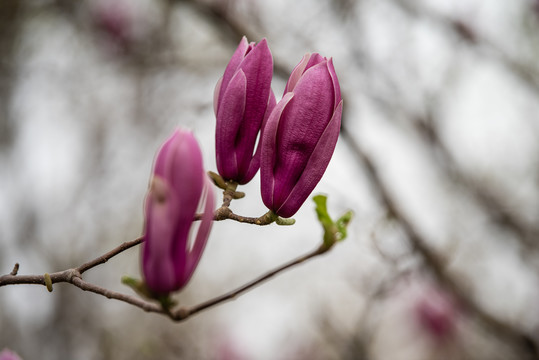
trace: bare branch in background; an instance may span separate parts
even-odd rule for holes
[[[449,150],[440,138],[439,132],[436,127],[437,122],[434,117],[433,109],[428,109],[425,119],[421,120],[416,117],[415,121],[411,118],[418,131],[423,137],[426,142],[434,149],[434,153],[441,158],[441,164],[446,173],[458,184],[475,198],[477,202],[482,208],[497,224],[514,232],[527,248],[538,250],[539,229],[533,224],[529,224],[522,219],[506,205],[500,195],[493,191],[488,186],[479,183],[460,170]]]
[[[469,23],[460,19],[454,19],[433,10],[425,6],[419,6],[411,1],[407,0],[394,0],[393,2],[410,15],[419,18],[424,18],[432,21],[432,23],[443,27],[454,34],[466,43],[473,49],[484,56],[489,59],[495,59],[511,73],[515,75],[535,93],[539,95],[539,80],[538,69],[534,67],[530,64],[514,56],[484,36]]]
[[[240,15],[233,13],[232,2],[225,1],[219,2],[206,2],[195,0],[168,0],[172,2],[185,3],[191,6],[208,19],[215,26],[219,28],[226,37],[228,43],[232,46],[236,46],[239,40],[244,36],[250,39],[255,39],[263,37],[250,27],[245,25],[246,21]],[[274,59],[274,74],[286,80],[290,73],[289,66],[285,65],[277,59]]]
[[[0,61],[0,149],[9,146],[14,137],[14,120],[9,109],[9,105],[11,98],[11,94],[16,75],[14,60],[14,49],[17,43],[20,23],[20,13],[22,6],[21,2],[17,1],[0,2],[0,54],[2,54]]]
[[[441,284],[451,291],[464,306],[494,335],[507,344],[511,344],[521,354],[523,359],[539,359],[539,355],[535,341],[531,336],[508,324],[502,322],[483,310],[481,306],[477,304],[465,286],[449,275],[445,269],[446,259],[430,249],[428,242],[408,219],[396,203],[380,176],[378,170],[369,156],[364,153],[344,125],[342,135],[364,167],[371,180],[374,189],[378,194],[380,200],[387,209],[391,217],[398,221],[416,252],[422,257],[428,270],[432,272]]]
[[[373,195],[357,206],[363,220],[353,234],[361,253],[352,260],[341,253],[331,265],[339,269],[339,262],[349,261],[348,267],[338,274],[344,278],[351,277],[346,290],[329,294],[318,303],[300,303],[305,310],[324,315],[317,332],[304,333],[305,324],[310,325],[301,314],[284,327],[276,315],[274,323],[283,326],[278,335],[295,344],[303,339],[315,349],[321,343],[334,358],[353,359],[386,359],[370,352],[378,340],[379,321],[395,293],[418,279],[427,278],[454,295],[462,309],[467,329],[479,330],[480,343],[462,341],[463,359],[484,360],[477,348],[488,348],[491,354],[501,347],[509,355],[498,359],[538,359],[539,337],[531,330],[539,321],[533,309],[526,309],[529,293],[521,296],[518,303],[510,305],[513,312],[494,311],[479,301],[481,286],[456,275],[461,258],[453,259],[451,252],[434,250],[431,239],[422,232],[424,224],[406,211],[408,203],[399,203],[400,195],[392,192],[396,179],[386,179],[376,153],[370,153],[352,132],[361,111],[371,112],[388,120],[391,130],[414,142],[444,179],[441,186],[457,185],[451,189],[466,197],[467,210],[478,211],[481,222],[487,219],[487,230],[497,230],[502,245],[522,254],[516,256],[520,273],[528,272],[531,278],[515,279],[516,287],[534,281],[539,251],[539,227],[516,207],[510,209],[511,194],[504,193],[460,164],[457,150],[445,138],[443,105],[451,96],[457,82],[468,85],[468,65],[494,64],[495,71],[503,75],[511,75],[516,81],[510,84],[531,97],[539,95],[539,68],[530,59],[534,49],[511,52],[506,38],[490,38],[469,18],[459,16],[457,3],[455,14],[438,11],[426,3],[403,0],[391,0],[379,2],[340,0],[312,4],[308,7],[291,2],[284,5],[254,1],[196,0],[168,0],[149,10],[155,12],[149,22],[137,21],[135,25],[149,25],[152,30],[136,42],[116,44],[119,51],[112,55],[99,49],[93,36],[110,35],[87,9],[95,0],[79,3],[58,0],[42,5],[10,0],[0,4],[0,148],[0,161],[9,165],[0,183],[14,174],[12,192],[27,191],[29,195],[9,197],[5,207],[13,207],[16,215],[0,220],[2,227],[0,244],[10,248],[0,248],[0,262],[7,261],[6,275],[0,276],[0,289],[15,284],[32,284],[46,286],[50,291],[63,281],[74,286],[59,287],[50,301],[44,301],[44,308],[50,305],[49,313],[42,312],[48,319],[23,317],[15,311],[4,311],[0,319],[6,330],[0,334],[5,343],[26,347],[25,339],[39,336],[41,340],[26,351],[40,353],[40,347],[60,348],[62,340],[70,341],[64,357],[74,358],[92,348],[91,356],[107,359],[141,358],[149,354],[165,358],[162,337],[175,347],[169,357],[204,358],[188,354],[186,349],[205,348],[219,341],[209,337],[222,334],[249,342],[252,338],[237,336],[250,324],[265,338],[272,334],[258,328],[258,322],[267,320],[252,315],[253,308],[231,306],[214,318],[203,317],[179,327],[174,324],[206,310],[235,299],[284,271],[325,253],[327,249],[319,247],[280,266],[229,292],[216,291],[211,287],[223,283],[222,274],[205,275],[208,282],[192,292],[182,293],[182,306],[167,307],[156,300],[113,291],[90,282],[84,274],[131,248],[141,244],[142,238],[127,242],[88,262],[80,257],[94,247],[107,248],[122,234],[139,231],[140,198],[137,194],[136,211],[133,204],[103,191],[119,169],[107,162],[108,158],[123,158],[125,168],[140,162],[141,155],[163,130],[161,124],[189,123],[209,139],[204,129],[214,118],[210,108],[212,79],[205,72],[216,65],[206,59],[224,49],[233,48],[243,35],[253,41],[267,36],[275,53],[287,54],[283,49],[339,47],[339,56],[329,53],[323,55],[335,56],[345,101],[341,135],[346,144],[343,157],[333,163],[339,169],[356,165],[367,175]],[[73,236],[100,240],[72,245],[65,251],[55,251],[43,244],[61,216],[45,216],[35,203],[52,185],[37,186],[40,171],[20,166],[33,156],[34,132],[41,131],[39,119],[14,118],[18,112],[9,110],[15,105],[27,109],[35,105],[26,98],[30,93],[47,102],[51,91],[51,99],[63,98],[68,105],[53,102],[45,117],[57,117],[68,130],[46,135],[52,141],[82,131],[89,134],[72,142],[87,142],[83,146],[68,144],[83,154],[84,166],[74,182],[71,198],[65,200],[74,211],[73,219],[95,216],[88,226],[100,235],[94,236],[83,227],[74,226],[64,237],[49,236],[60,242],[72,240]],[[88,305],[95,297],[78,297],[73,302],[76,287],[165,317],[151,317],[152,327],[133,335],[132,326],[137,320],[115,318],[105,325],[108,308],[101,312],[97,307]],[[223,184],[223,205],[214,212],[214,221],[227,220],[260,225],[283,221],[269,212],[257,218],[237,215],[230,206],[232,200],[244,196],[229,184]],[[429,77],[428,71],[438,71],[442,66],[430,69],[432,59],[421,59],[414,51],[424,51],[422,40],[427,38],[445,46],[451,59],[444,59],[446,75]],[[361,312],[350,322],[358,324],[353,329],[345,328],[324,302],[339,303],[337,315],[351,317],[357,315],[339,304],[351,293],[358,295],[352,300],[361,303]],[[339,188],[344,203],[358,200],[358,184],[343,178],[350,174],[342,172],[342,182],[354,183],[348,188],[330,180],[324,186]],[[95,230],[98,217],[106,218],[115,212],[122,212],[133,220],[125,220],[113,229]],[[274,59],[274,75],[286,80],[296,59],[283,57]],[[64,41],[65,28],[73,30],[61,54],[46,53],[37,43]],[[25,264],[65,270],[41,275],[24,275]],[[512,294],[495,293],[494,309],[508,309]],[[88,198],[107,205],[93,211],[100,214],[78,212]],[[70,79],[71,74],[87,72],[98,80],[82,84]],[[384,247],[386,239],[392,246],[393,235],[406,239],[404,249],[398,248],[395,256],[391,247]],[[476,244],[463,238],[458,246],[473,258]],[[205,294],[218,293],[223,294],[199,303],[193,297],[193,293],[202,289]],[[252,263],[256,262],[250,251],[225,255]],[[259,354],[242,356],[218,351],[219,357],[212,353],[206,358],[252,358]],[[252,235],[233,236],[238,242],[226,247],[251,245]],[[387,213],[376,225],[369,222],[380,210],[379,204]],[[51,151],[48,158],[39,159],[39,166],[47,167],[57,154]],[[42,78],[38,83],[53,84],[42,89],[26,79]],[[384,136],[377,127],[372,133],[362,134],[362,138]],[[10,296],[2,296],[0,305],[15,306]],[[325,353],[307,352],[303,358],[324,358]],[[11,235],[9,226],[19,227],[12,232],[31,232],[32,236]],[[402,37],[394,32],[406,28],[401,40],[411,42],[399,44],[393,40]],[[85,57],[84,67],[77,65],[77,50]],[[413,84],[415,72],[429,82]],[[29,307],[22,300],[17,309],[33,309],[33,298]],[[19,275],[18,263],[7,273],[16,260],[23,264],[23,274]],[[498,265],[494,256],[486,255],[484,260]],[[177,336],[180,327],[193,337]],[[388,238],[379,225],[390,225]],[[291,297],[285,297],[290,308],[297,305]],[[532,103],[529,119],[532,126],[535,122]],[[238,276],[231,264],[231,269],[224,276]],[[66,270],[66,260],[70,264],[84,264]],[[36,28],[39,32],[51,31],[51,35],[35,35]],[[38,332],[47,329],[48,336],[42,339]],[[129,357],[126,348],[141,354]],[[48,198],[43,195],[48,209],[53,209]],[[477,239],[486,248],[489,239]],[[46,255],[34,257],[30,249]],[[372,246],[363,247],[365,240],[373,242]],[[366,264],[358,260],[359,256],[367,258]],[[79,195],[92,193],[81,201]],[[252,227],[263,233],[267,228]],[[78,343],[80,338],[89,339],[83,344]],[[374,18],[368,11],[372,11],[380,17]],[[195,214],[195,220],[201,220],[201,214]],[[273,348],[277,357],[284,357]],[[266,14],[266,8],[276,13]],[[120,140],[118,134],[128,134]],[[507,257],[514,260],[512,251]],[[504,319],[516,317],[514,322]],[[184,301],[195,305],[185,306]],[[218,255],[224,257],[220,248]],[[218,224],[224,228],[229,224]]]

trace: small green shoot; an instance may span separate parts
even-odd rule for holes
[[[328,212],[327,207],[327,196],[323,195],[317,195],[312,198],[316,205],[316,212],[319,220],[324,230],[323,245],[324,249],[329,250],[337,241],[341,241],[345,239],[347,235],[347,227],[351,220],[353,215],[353,211],[349,211],[342,215],[338,220],[334,222]]]

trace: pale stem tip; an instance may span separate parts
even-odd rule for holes
[[[295,219],[291,218],[287,218],[277,217],[277,218],[275,221],[277,225],[287,226],[294,225],[295,223]]]
[[[46,287],[49,292],[52,292],[53,290],[52,284],[52,280],[49,274],[47,273],[45,273],[44,276],[44,280]]]

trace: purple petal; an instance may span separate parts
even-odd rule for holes
[[[222,105],[218,110],[216,132],[216,157],[218,172],[226,179],[236,179],[238,170],[235,148],[238,132],[241,125],[245,108],[246,79],[243,71],[239,70],[231,80],[229,85],[223,95]]]
[[[269,96],[265,114],[262,123],[261,129],[261,133],[263,133],[266,124],[268,119],[276,105],[276,99],[273,91],[270,88],[270,94]]]
[[[180,134],[175,130],[172,135],[166,140],[158,151],[156,158],[154,162],[153,171],[154,174],[166,178],[166,171],[168,155],[171,145],[176,141]]]
[[[204,184],[205,175],[202,163],[202,154],[199,145],[191,132],[185,131],[182,138],[183,142],[178,142],[175,154],[174,162],[171,162],[171,172],[173,175],[171,183],[174,189],[176,195],[181,203],[179,211],[175,219],[175,231],[173,235],[173,245],[171,249],[171,255],[174,259],[175,271],[176,287],[179,287],[178,281],[180,280],[178,274],[182,272],[187,260],[186,248],[189,238],[190,229],[199,203]]]
[[[0,360],[21,360],[21,358],[14,352],[6,348],[7,349],[3,349],[0,353]]]
[[[238,165],[238,174],[242,175],[247,173],[254,153],[256,139],[262,125],[263,118],[266,111],[271,89],[271,81],[273,73],[273,62],[271,53],[265,39],[258,43],[246,56],[240,67],[244,72],[246,79],[246,90],[245,111],[243,115],[243,121],[238,132],[235,145]],[[242,183],[241,179],[237,179]]]
[[[312,67],[326,60],[325,58],[316,53],[313,54],[306,54],[298,64],[293,70],[285,87],[284,93],[294,91],[295,87],[300,79],[307,70]]]
[[[293,70],[289,78],[285,87],[284,94],[293,91],[297,83],[303,74],[311,56],[311,54],[307,53]]]
[[[240,64],[243,60],[250,46],[245,35],[241,40],[236,50],[232,56],[225,70],[222,80],[221,84],[221,88],[219,92],[218,103],[217,109],[219,109],[222,99],[224,91],[228,86],[232,78],[235,74]]]
[[[190,279],[199,262],[207,242],[212,225],[215,205],[215,199],[213,185],[210,180],[206,176],[204,187],[204,193],[201,200],[204,201],[204,206],[203,213],[199,229],[198,229],[192,250],[189,253],[186,266],[182,278],[182,286],[186,285]]]
[[[167,179],[179,198],[182,202],[181,209],[179,216],[181,220],[192,220],[192,215],[196,211],[203,185],[204,171],[202,163],[202,154],[199,145],[191,131],[184,130],[176,130],[179,135],[178,140],[172,143],[173,149],[171,146],[167,171]]]
[[[214,92],[213,104],[214,110],[215,115],[217,115],[218,103],[219,99],[219,95],[220,93],[223,80],[223,77],[221,77],[218,81],[215,87]]]
[[[340,86],[334,67],[332,58],[330,58],[327,63],[328,69],[329,72],[333,82],[333,86],[335,94],[335,104],[336,106],[340,103],[342,99],[341,95]]]
[[[294,96],[294,93],[289,92],[277,103],[270,115],[264,128],[261,140],[262,144],[261,145],[260,168],[261,174],[261,193],[264,204],[270,209],[273,209],[275,180],[274,170],[277,154],[277,134],[280,120],[285,109]]]
[[[205,176],[202,164],[202,155],[196,140],[191,132],[179,129],[175,131],[160,149],[156,158],[151,186],[146,199],[146,211],[145,240],[142,251],[142,260],[144,277],[149,288],[159,294],[167,293],[178,289],[178,274],[186,263],[186,253],[185,249],[188,242],[189,231],[199,202],[204,182]]]
[[[260,167],[260,156],[262,145],[262,139],[263,133],[269,117],[276,105],[276,100],[273,91],[270,91],[270,95],[268,101],[267,109],[262,122],[262,125],[259,136],[259,141],[256,152],[253,157],[250,164],[248,169],[243,179],[241,179],[240,184],[248,183],[254,176]]]
[[[303,172],[309,158],[332,116],[334,111],[334,98],[332,81],[326,66],[325,61],[308,69],[297,84],[294,91],[294,98],[288,105],[281,117],[277,134],[277,140],[279,144],[277,148],[277,160],[274,170],[275,182],[274,187],[274,206],[280,206],[285,200]]]
[[[305,68],[304,72],[308,70],[310,68],[322,62],[327,61],[326,58],[323,57],[317,53],[313,53],[315,54],[312,54]]]
[[[167,184],[165,180],[155,175],[152,180],[151,188],[146,199],[146,219],[144,241],[142,248],[142,262],[143,272],[146,283],[150,289],[156,293],[167,293],[173,290],[175,281],[174,276],[174,267],[172,253],[175,218],[179,210],[179,204],[172,188]]]
[[[341,122],[342,108],[342,99],[332,117],[332,118],[317,144],[314,150],[308,160],[305,168],[300,178],[295,185],[290,194],[283,204],[276,212],[280,216],[287,218],[292,216],[296,213],[318,183],[322,177],[332,157],[339,134]]]

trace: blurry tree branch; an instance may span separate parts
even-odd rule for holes
[[[454,34],[459,38],[482,54],[496,60],[510,72],[515,75],[535,93],[539,93],[539,75],[537,69],[506,51],[501,48],[483,35],[470,24],[460,19],[454,19],[428,8],[429,7],[419,5],[415,2],[407,0],[394,0],[393,2],[408,14],[417,18],[424,18],[432,20],[433,23],[443,27]]]
[[[234,2],[207,2],[195,0],[168,0],[172,2],[183,3],[190,5],[194,9],[207,18],[212,24],[220,29],[222,34],[225,34],[231,46],[236,46],[241,38],[245,36],[251,41],[254,39],[258,39],[262,36],[250,27],[245,25],[247,23],[238,15],[233,13],[231,8]],[[289,66],[282,63],[277,59],[273,59],[274,63],[274,71],[277,76],[287,79],[290,73]]]
[[[512,345],[515,351],[522,354],[522,359],[539,359],[536,342],[531,336],[512,326],[499,320],[483,310],[470,294],[466,287],[455,278],[451,277],[445,269],[446,259],[436,253],[428,246],[428,242],[410,221],[402,210],[396,203],[381,177],[375,164],[368,155],[364,152],[343,123],[341,134],[365,169],[373,187],[382,203],[390,214],[401,226],[414,249],[422,258],[425,264],[442,285],[452,292],[463,306],[491,333],[508,345]]]
[[[425,146],[429,148],[428,154],[436,157],[436,163],[440,165],[440,169],[444,171],[461,189],[471,195],[482,209],[496,224],[513,232],[526,248],[531,249],[538,249],[539,229],[536,224],[531,224],[523,219],[506,204],[503,198],[490,187],[479,183],[460,168],[453,156],[451,151],[445,144],[440,135],[437,124],[436,104],[446,89],[441,89],[437,94],[425,94],[424,109],[420,111],[408,108],[405,104],[401,103],[398,94],[391,97],[371,91],[364,94],[391,118],[401,117],[408,121],[419,135]],[[376,74],[377,80],[385,83],[388,88],[399,88],[392,79],[363,56],[361,56],[361,65],[367,67],[366,72]],[[446,77],[453,76],[453,71],[447,71]],[[359,50],[354,52],[360,54]]]
[[[143,238],[141,237],[128,242],[125,242],[107,253],[79,266],[79,267],[49,274],[52,283],[65,282],[71,282],[74,276],[79,277],[85,272],[97,266],[105,263],[113,257],[128,249],[138,245],[142,242]],[[31,284],[46,285],[44,275],[18,275],[19,264],[16,264],[13,271],[8,275],[0,276],[0,286],[16,284]]]
[[[434,111],[431,106],[427,111],[424,119],[416,117],[413,123],[428,145],[434,148],[436,155],[440,157],[445,171],[457,184],[461,184],[463,189],[467,190],[471,194],[486,213],[498,224],[514,232],[527,248],[537,249],[539,236],[539,228],[526,222],[515,213],[511,211],[498,194],[487,186],[478,184],[478,182],[471,178],[460,169],[449,150],[441,139],[436,124]]]
[[[17,33],[20,22],[21,2],[17,1],[4,1],[0,3],[0,54],[3,54],[0,58],[0,148],[8,145],[13,138],[12,134],[14,130],[13,127],[14,122],[11,118],[11,114],[8,106],[11,99],[11,94],[16,74],[13,68],[15,68],[13,58],[17,41]]]
[[[263,215],[258,217],[248,217],[236,214],[229,208],[233,199],[240,199],[244,197],[246,193],[236,191],[238,184],[233,181],[226,181],[219,175],[209,170],[208,174],[216,186],[223,190],[223,202],[221,206],[214,211],[214,221],[231,220],[237,221],[237,222],[263,226],[264,225],[268,225],[275,222],[279,225],[293,225],[296,221],[293,219],[283,219],[271,211],[269,211]],[[202,220],[202,214],[196,214],[194,220]]]

